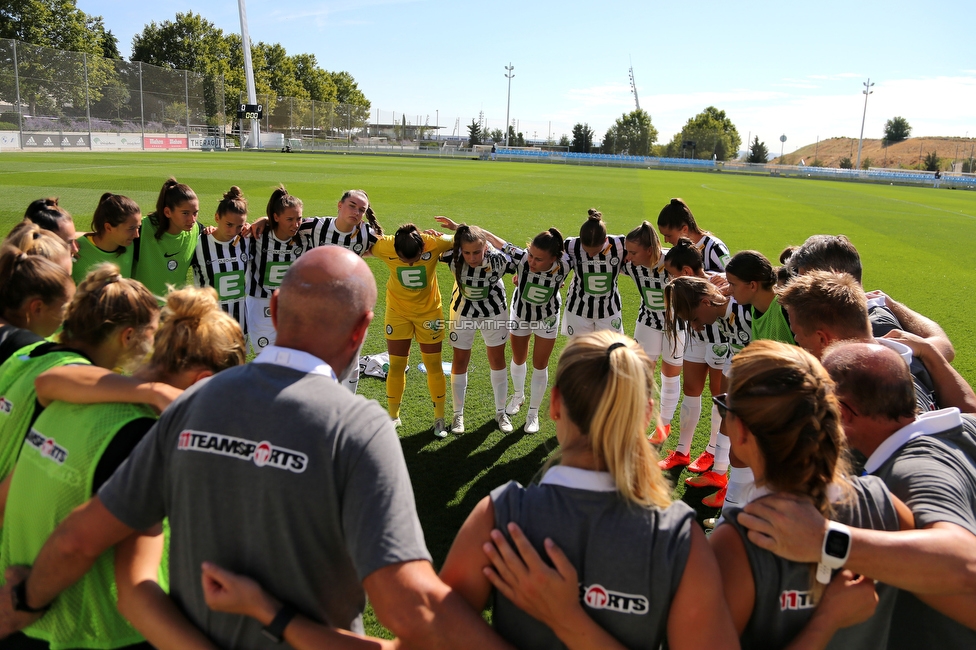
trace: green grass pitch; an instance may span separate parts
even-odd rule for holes
[[[775,261],[782,249],[815,233],[847,234],[863,256],[865,289],[879,289],[941,323],[957,347],[955,366],[971,383],[976,379],[972,297],[976,288],[976,192],[706,173],[375,156],[214,153],[65,154],[13,152],[0,154],[0,225],[5,233],[21,216],[28,201],[44,196],[59,196],[81,230],[86,230],[99,196],[106,191],[126,194],[151,213],[161,183],[171,174],[195,189],[201,200],[201,221],[209,224],[221,193],[236,183],[250,200],[252,219],[263,215],[268,196],[279,181],[304,201],[306,216],[332,216],[342,190],[365,188],[381,224],[390,232],[407,221],[434,228],[434,214],[483,226],[520,246],[545,227],[556,226],[566,235],[576,235],[589,207],[601,209],[612,233],[625,233],[645,219],[655,224],[658,211],[672,197],[681,196],[689,203],[702,227],[716,233],[733,250],[756,249]],[[440,441],[431,435],[432,413],[424,375],[413,369],[420,363],[419,349],[413,347],[403,408],[401,437],[428,544],[437,564],[441,563],[458,528],[477,501],[506,480],[529,481],[556,446],[552,424],[545,416],[540,434],[523,435],[524,411],[514,418],[516,433],[504,436],[495,429],[487,363],[481,343],[476,341],[470,365],[465,434]],[[632,334],[639,298],[629,278],[621,278],[625,328]],[[383,291],[365,350],[368,354],[385,350],[382,328]],[[364,377],[359,391],[385,405],[384,383]],[[691,490],[684,494],[681,474],[677,492],[708,517],[698,502],[709,491]],[[707,443],[708,392],[694,454]],[[437,273],[446,302],[453,282],[446,266]],[[387,274],[376,260],[370,262],[382,290]],[[451,349],[445,345],[444,360],[451,360]],[[559,339],[553,360],[565,342]]]

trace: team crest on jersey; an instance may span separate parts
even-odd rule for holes
[[[247,253],[243,252],[242,252],[239,257],[241,262],[246,262],[248,258]]]
[[[225,435],[189,430],[184,430],[178,437],[178,451],[194,451],[226,456],[240,460],[251,461],[259,468],[270,467],[290,471],[294,473],[303,473],[308,465],[308,457],[302,452],[275,446],[267,441],[257,442]]]
[[[363,249],[363,245],[360,243],[358,243],[354,245],[352,250],[356,253],[360,253]]]
[[[582,599],[587,606],[593,609],[604,609],[626,614],[646,615],[649,609],[649,601],[645,596],[638,594],[627,594],[609,590],[597,583],[588,587],[581,585]]]
[[[738,337],[743,344],[748,343],[750,339],[750,335],[747,331],[740,330],[738,333]]]
[[[169,260],[167,263],[167,269],[170,271],[174,271],[176,270],[178,266],[178,262],[175,260]]]
[[[562,282],[563,278],[564,277],[560,274],[557,274],[555,277],[555,281],[558,285],[558,283]]]
[[[621,320],[619,317],[614,319],[611,322],[611,327],[614,329],[619,330],[621,327]]]
[[[386,327],[386,331],[388,335],[392,335],[393,333],[393,329],[392,325],[387,325]]]
[[[612,257],[610,261],[610,263],[613,267],[614,266],[618,265],[620,260],[619,259],[618,257]]]
[[[451,332],[450,335],[450,339],[452,342],[456,342],[458,340],[458,336],[456,332]]]
[[[301,245],[297,245],[293,248],[292,252],[296,257],[301,255],[303,251],[303,249]]]
[[[269,339],[266,337],[260,337],[257,342],[259,347],[263,348],[267,346],[269,343]]]
[[[265,318],[269,318],[271,317],[270,306],[265,306],[263,309],[263,313]]]
[[[55,440],[42,434],[32,427],[25,438],[26,443],[38,450],[42,457],[47,458],[61,466],[66,460],[68,454],[68,450],[57,444]]]
[[[786,590],[780,594],[780,605],[781,611],[811,609],[816,607],[816,602],[812,591]]]
[[[567,331],[570,336],[572,336],[574,333],[574,328],[571,326],[567,326]]]
[[[7,414],[11,413],[14,407],[13,403],[8,400],[5,396],[0,396],[0,412]]]
[[[545,318],[544,318],[542,322],[544,326],[547,330],[551,329],[555,326],[556,320],[556,316],[550,316]]]
[[[421,257],[421,260],[426,261],[430,259],[431,259],[431,253],[429,252],[424,252]]]
[[[726,344],[713,344],[712,347],[713,356],[718,357],[723,357],[727,355],[729,351],[729,346]]]
[[[489,281],[490,284],[494,284],[499,281],[499,276],[496,274],[494,274],[490,276]]]

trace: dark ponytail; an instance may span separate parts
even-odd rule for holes
[[[688,205],[680,198],[672,198],[670,202],[663,208],[659,214],[658,221],[658,227],[662,227],[672,229],[680,229],[684,226],[688,227],[689,231],[698,234],[703,234],[698,225]]]
[[[563,237],[558,229],[552,227],[538,234],[532,241],[532,245],[541,250],[545,251],[554,257],[560,257],[564,251],[563,241]]]
[[[425,244],[423,238],[415,225],[410,222],[400,227],[396,232],[394,236],[394,250],[401,259],[414,259],[420,257],[424,250]]]
[[[155,227],[154,238],[160,240],[170,227],[170,220],[165,214],[165,208],[173,210],[183,203],[197,199],[196,195],[190,187],[175,180],[177,179],[170,177],[163,185],[157,199],[155,211],[149,215],[150,223]]]
[[[584,246],[591,247],[601,245],[606,241],[607,235],[606,226],[602,218],[602,212],[592,208],[588,210],[588,218],[582,225],[579,232],[581,242]]]
[[[228,191],[224,193],[221,200],[218,204],[216,211],[217,215],[223,215],[229,213],[248,215],[248,205],[247,201],[239,187],[235,185],[231,187]]]
[[[768,259],[758,252],[751,250],[745,250],[734,255],[726,266],[725,272],[747,282],[758,282],[763,289],[770,290],[777,281],[777,275]]]
[[[272,226],[272,230],[276,230],[278,224],[277,215],[281,215],[287,208],[296,208],[301,209],[303,206],[301,199],[289,194],[283,183],[279,185],[273,192],[266,207],[266,215],[270,221]],[[294,245],[299,242],[297,235],[290,241]]]
[[[699,275],[703,272],[704,266],[702,255],[693,242],[689,239],[682,237],[675,246],[671,247],[665,257],[665,262],[677,269],[681,269],[685,267],[690,267],[695,275]]]

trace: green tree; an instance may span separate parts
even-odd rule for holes
[[[926,155],[923,162],[925,170],[934,172],[940,169],[940,159],[937,152],[933,151]]]
[[[481,127],[476,120],[472,119],[471,124],[467,126],[469,133],[468,144],[472,147],[481,143]]]
[[[844,169],[853,169],[854,163],[850,157],[842,157],[838,163],[839,168]]]
[[[681,155],[683,148],[687,153],[689,149],[683,145],[688,142],[694,142],[694,157],[704,159],[713,158],[723,161],[737,155],[742,140],[735,126],[725,112],[709,105],[704,111],[689,119],[680,132],[674,135],[666,150],[666,156],[676,156]]]
[[[862,162],[862,167],[860,167],[864,170],[867,170],[872,166],[873,162],[871,158],[870,157],[866,157]]]
[[[903,141],[909,138],[911,133],[912,129],[907,120],[899,115],[886,121],[884,129],[883,145],[886,146]]]
[[[567,134],[562,134],[559,141],[559,147],[570,147],[571,143],[569,138]]]
[[[0,4],[0,37],[20,40],[31,44],[75,52],[84,52],[91,55],[108,56],[114,51],[117,55],[117,39],[105,29],[100,16],[90,16],[78,8],[75,0],[6,0]]]
[[[649,155],[652,144],[657,141],[658,133],[651,121],[651,116],[645,111],[640,108],[629,113],[624,114],[606,131],[600,152],[613,154],[626,152],[627,154],[640,156]]]
[[[581,153],[590,153],[593,143],[593,137],[594,133],[587,123],[578,123],[573,126],[572,135],[571,151]]]
[[[304,89],[310,99],[322,102],[338,103],[338,90],[331,74],[320,67],[314,54],[299,54],[291,57],[294,64],[296,80]]]
[[[498,143],[504,141],[504,132],[500,129],[496,128],[491,130],[489,135],[490,139],[493,143]]]
[[[764,142],[760,142],[758,136],[755,136],[753,143],[750,146],[750,152],[746,159],[746,162],[764,164],[768,161],[769,155],[768,149]]]

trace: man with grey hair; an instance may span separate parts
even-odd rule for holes
[[[132,454],[94,498],[66,518],[43,546],[26,580],[6,585],[0,593],[0,637],[36,619],[41,609],[84,574],[100,554],[136,531],[148,530],[167,517],[171,527],[170,596],[190,621],[221,647],[273,648],[296,611],[332,627],[363,633],[362,615],[367,593],[379,620],[411,646],[424,648],[507,647],[461,597],[437,578],[426,548],[399,440],[384,409],[342,387],[335,371],[355,364],[373,314],[377,290],[371,271],[357,255],[340,247],[326,246],[307,252],[290,269],[269,303],[278,339],[250,364],[227,370],[189,389],[168,408]],[[211,562],[252,576],[286,604],[266,627],[251,618],[208,610],[201,586],[201,563]]]

